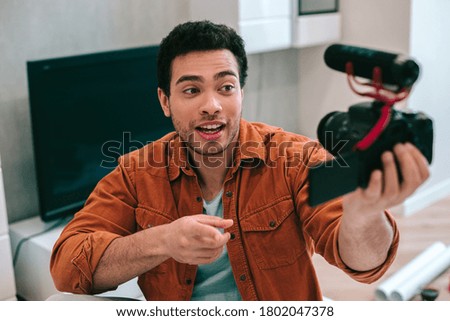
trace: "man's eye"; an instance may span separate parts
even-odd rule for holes
[[[199,92],[200,91],[196,88],[188,88],[183,91],[183,92],[187,94],[194,94]]]
[[[232,85],[224,85],[221,89],[223,91],[227,91],[225,92],[232,91],[235,87]]]

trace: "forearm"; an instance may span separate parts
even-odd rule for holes
[[[164,227],[160,226],[139,232],[128,236],[114,239],[105,251],[97,266],[93,274],[93,288],[94,292],[100,292],[114,288],[121,284],[154,268],[170,257],[163,253],[162,244],[162,240]]]
[[[366,271],[377,267],[384,263],[387,257],[388,253],[393,241],[394,232],[392,227],[384,212],[380,212],[376,214],[366,215],[366,213],[358,213],[355,215],[343,215],[340,227],[338,240],[340,257],[349,268],[359,271]]]
[[[93,289],[97,292],[110,289],[139,275],[144,273],[157,266],[169,258],[173,258],[178,262],[194,265],[211,263],[219,257],[230,237],[230,233],[222,233],[217,229],[224,229],[229,227],[233,224],[233,220],[225,220],[218,217],[200,214],[198,215],[186,216],[176,220],[171,223],[150,228],[129,236],[115,239],[106,249],[93,275]]]

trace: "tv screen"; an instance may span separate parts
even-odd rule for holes
[[[81,208],[98,181],[116,166],[118,157],[159,138],[173,130],[172,121],[164,116],[157,97],[156,63],[158,50],[157,46],[143,47],[27,62],[30,108],[41,219],[46,222],[73,214]]]

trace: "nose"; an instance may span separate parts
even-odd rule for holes
[[[204,115],[206,114],[209,115],[213,115],[218,113],[222,110],[222,106],[220,100],[214,94],[210,94],[205,96],[205,99],[200,109],[200,113]]]

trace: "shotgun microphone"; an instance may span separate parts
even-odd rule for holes
[[[414,60],[402,55],[364,48],[339,44],[333,44],[327,48],[324,54],[325,63],[332,69],[346,73],[347,71],[347,63],[352,63],[354,76],[356,76],[368,79],[373,79],[373,72],[375,67],[381,68],[382,84],[398,86],[399,89],[406,88],[410,88],[418,78],[419,74],[419,66]]]

